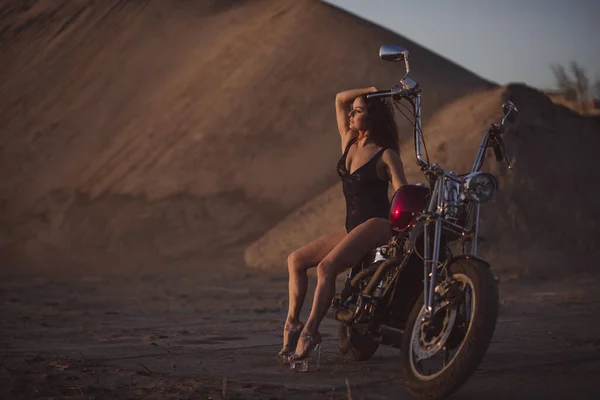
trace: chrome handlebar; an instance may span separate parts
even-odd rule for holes
[[[420,93],[420,90],[408,89],[404,89],[400,86],[396,85],[389,90],[382,90],[375,92],[369,93],[366,95],[367,99],[378,98],[383,98],[392,97],[397,100],[401,98],[410,98],[414,96],[418,93]]]
[[[415,118],[414,125],[414,139],[415,153],[419,167],[424,171],[430,167],[429,161],[423,157],[423,151],[425,144],[422,133],[421,114],[421,92],[418,83],[407,77],[410,72],[408,60],[409,56],[409,51],[399,46],[391,45],[384,45],[380,47],[379,55],[382,60],[394,62],[404,61],[406,72],[399,85],[395,85],[389,90],[380,90],[366,95],[366,99],[382,98],[393,97],[394,101],[398,101],[404,98],[409,99],[413,105]],[[510,169],[511,167],[501,135],[504,130],[505,120],[512,122],[518,114],[518,110],[512,102],[508,101],[503,104],[504,115],[500,124],[494,124],[485,132],[471,172],[477,171],[481,168],[487,147],[493,147],[497,161],[506,160]]]

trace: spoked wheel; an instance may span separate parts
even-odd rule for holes
[[[455,274],[452,279],[457,283],[457,289],[461,291],[462,301],[454,306],[449,306],[436,312],[431,321],[427,323],[423,322],[426,307],[422,307],[412,332],[410,359],[410,365],[412,372],[422,380],[428,380],[433,379],[444,371],[454,359],[459,350],[460,346],[450,346],[448,340],[452,334],[454,343],[462,343],[472,320],[472,311],[473,283],[465,274]],[[463,329],[454,330],[455,325],[463,325]],[[468,328],[465,332],[464,325]]]
[[[439,308],[428,322],[424,320],[425,310],[422,294],[414,306],[409,317],[403,345],[403,373],[407,388],[416,398],[427,399],[439,399],[447,396],[459,388],[476,369],[487,349],[495,328],[498,304],[498,297],[496,285],[487,266],[470,260],[460,260],[449,267],[449,274],[453,287],[448,293],[449,301],[448,306]]]

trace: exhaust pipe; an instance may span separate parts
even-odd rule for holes
[[[385,325],[381,325],[379,329],[379,334],[377,339],[383,345],[389,346],[394,348],[401,349],[404,332],[404,330]],[[347,323],[351,323],[354,316],[353,312],[346,310],[336,310],[330,309],[326,315],[327,318],[334,319],[340,322]]]
[[[325,316],[330,319],[334,319],[340,322],[348,323],[352,322],[354,315],[353,311],[343,309],[341,310],[336,310],[332,308],[330,308]]]
[[[399,349],[403,348],[402,347],[402,341],[404,334],[404,330],[396,328],[386,325],[380,325],[381,339],[381,344]]]

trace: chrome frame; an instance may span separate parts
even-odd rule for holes
[[[472,218],[472,226],[464,227],[456,223],[456,210],[459,205],[466,205],[469,200],[460,200],[458,193],[465,187],[466,179],[458,176],[453,171],[446,171],[437,164],[428,164],[422,154],[422,146],[424,142],[419,125],[414,131],[415,149],[417,162],[425,172],[436,176],[430,202],[427,209],[416,218],[424,221],[423,233],[424,237],[424,275],[423,279],[424,289],[424,304],[425,308],[424,317],[426,321],[435,313],[434,292],[438,270],[444,267],[439,261],[442,228],[448,228],[461,234],[463,242],[463,255],[466,255],[464,243],[467,239],[471,241],[470,255],[477,256],[480,204],[474,204],[474,214]],[[470,174],[479,172],[482,167],[490,135],[489,129],[484,134]],[[419,100],[415,104],[415,115],[419,116],[415,124],[420,124],[420,110],[416,106],[421,104]],[[433,244],[430,238],[433,223]],[[502,121],[507,120],[505,115]]]
[[[420,91],[416,91],[411,96],[415,118],[414,137],[414,145],[417,164],[426,173],[432,174],[435,178],[430,202],[427,209],[416,218],[424,221],[423,233],[424,237],[424,273],[423,278],[424,292],[425,320],[429,319],[435,313],[434,292],[438,270],[444,267],[439,261],[442,228],[448,228],[461,234],[463,255],[466,255],[466,242],[470,240],[471,246],[469,254],[473,256],[477,256],[480,204],[474,204],[472,223],[465,227],[457,224],[457,210],[459,206],[467,204],[468,199],[461,200],[459,194],[463,189],[467,179],[457,176],[454,172],[445,170],[437,164],[430,164],[423,154],[425,143],[422,131],[421,96]],[[484,133],[471,170],[471,174],[479,172],[482,166],[492,133],[489,128]],[[519,113],[513,103],[507,102],[505,106],[505,113],[500,124],[491,127],[503,130],[505,122],[511,112]],[[406,56],[404,59],[407,71],[403,79],[408,77],[408,60]],[[430,238],[433,227],[433,244]],[[510,169],[510,161],[506,160]]]
[[[429,165],[427,160],[423,156],[424,138],[422,134],[422,127],[421,104],[421,95],[417,94],[414,101],[415,123],[414,136],[414,140],[415,152],[418,164],[422,169],[427,167]]]

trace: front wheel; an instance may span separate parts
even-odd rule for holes
[[[474,259],[460,259],[448,266],[448,274],[451,284],[451,305],[436,312],[428,322],[423,321],[425,310],[423,293],[413,307],[408,319],[403,340],[403,351],[402,358],[404,382],[409,392],[417,399],[442,399],[454,392],[470,377],[481,361],[489,345],[495,328],[498,310],[498,293],[496,284],[488,266]]]

